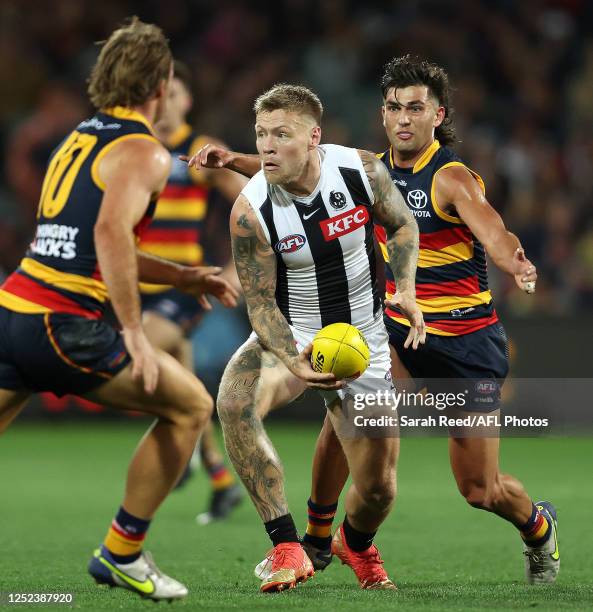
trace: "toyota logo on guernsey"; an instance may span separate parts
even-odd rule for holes
[[[279,254],[292,253],[302,248],[306,244],[306,239],[303,235],[299,234],[292,234],[283,238],[276,243],[275,249]]]
[[[325,241],[330,241],[350,233],[363,226],[368,222],[370,218],[369,213],[366,207],[360,205],[353,209],[339,215],[320,221],[320,225]]]
[[[421,209],[425,207],[427,202],[427,196],[425,192],[419,189],[417,189],[409,192],[407,196],[408,204],[416,209]]]
[[[425,210],[421,210],[426,207],[428,199],[426,194],[423,190],[417,189],[410,191],[407,195],[407,201],[409,205],[413,210],[411,211],[415,217],[431,217],[430,211]]]

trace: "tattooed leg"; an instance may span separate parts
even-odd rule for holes
[[[262,365],[260,382],[258,386],[256,402],[256,409],[258,414],[262,420],[273,410],[288,404],[300,396],[307,388],[306,383],[292,374],[280,359],[272,353],[268,351],[263,351],[261,365]]]
[[[217,404],[219,417],[222,425],[227,452],[239,476],[243,482],[262,520],[266,522],[287,514],[288,507],[284,490],[284,478],[282,464],[262,424],[263,415],[280,402],[292,399],[290,393],[293,388],[297,396],[302,390],[302,383],[295,382],[295,378],[273,354],[264,351],[258,341],[248,341],[233,357],[225,370],[220,387]]]

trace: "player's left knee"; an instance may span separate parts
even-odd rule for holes
[[[243,407],[240,402],[233,398],[221,393],[218,397],[216,403],[216,410],[221,423],[223,426],[234,422],[240,418]]]
[[[214,410],[214,401],[211,395],[204,391],[196,400],[192,411],[193,425],[201,431],[204,430],[210,421]]]
[[[386,512],[390,509],[394,502],[396,494],[396,479],[389,476],[381,477],[370,478],[365,485],[359,488],[359,492],[366,504],[377,511],[382,513]]]

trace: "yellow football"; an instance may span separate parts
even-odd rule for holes
[[[344,378],[353,379],[361,375],[370,364],[370,351],[366,340],[362,334],[356,327],[346,323],[335,323],[326,326],[317,333],[313,340],[313,348],[311,358],[312,367],[316,372],[327,373],[333,373],[339,380]]]

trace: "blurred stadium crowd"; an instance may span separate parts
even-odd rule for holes
[[[521,239],[530,258],[538,265],[540,277],[535,298],[518,294],[511,283],[490,270],[498,309],[516,314],[538,313],[568,316],[593,308],[593,3],[586,0],[415,0],[382,2],[342,0],[257,2],[188,0],[44,0],[38,1],[0,0],[0,145],[4,153],[0,171],[0,270],[11,271],[31,237],[47,156],[74,124],[90,113],[84,85],[98,48],[92,42],[104,39],[126,16],[135,14],[164,28],[176,56],[191,67],[195,81],[195,126],[241,150],[254,151],[252,100],[264,89],[277,81],[302,82],[318,92],[326,108],[323,140],[381,151],[387,147],[380,120],[379,81],[383,65],[390,57],[412,51],[446,66],[455,87],[454,100],[460,154],[486,181],[487,197]],[[205,245],[212,261],[220,260],[227,245],[226,207],[213,207],[209,244]]]

